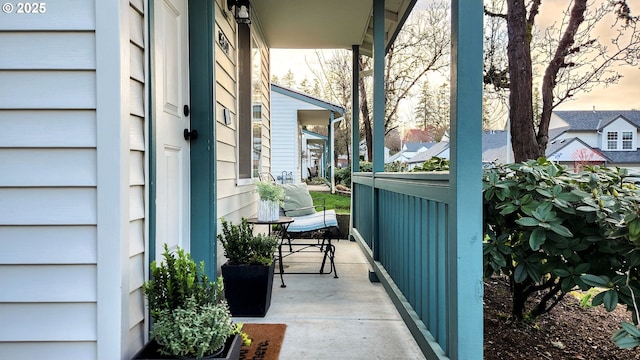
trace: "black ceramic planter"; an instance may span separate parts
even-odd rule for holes
[[[228,303],[232,315],[238,317],[264,317],[270,307],[275,261],[270,266],[258,265],[232,265],[224,264],[221,268],[225,290],[225,297]]]
[[[221,354],[213,357],[205,357],[200,359],[219,360],[238,360],[240,357],[240,349],[242,344],[242,340],[238,334],[229,338],[225,344],[225,346]],[[176,357],[161,355],[159,352],[159,346],[156,342],[152,340],[145,345],[131,360],[168,360],[175,359],[184,360],[187,358],[181,357]]]

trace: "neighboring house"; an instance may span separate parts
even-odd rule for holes
[[[547,150],[547,158],[574,167],[578,170],[585,164],[601,164],[626,168],[634,172],[640,172],[640,144],[638,140],[640,124],[640,111],[636,110],[608,111],[554,111],[551,118],[549,134],[550,141]]]
[[[326,157],[325,155],[328,148],[328,139],[326,136],[302,129],[302,146],[301,167],[302,179],[307,179],[311,174],[314,178],[318,176],[322,177],[325,175],[326,163]]]
[[[482,140],[482,149],[483,153],[482,155],[483,163],[500,163],[504,164],[513,162],[513,150],[512,152],[509,136],[509,132],[505,130],[489,130],[487,131],[483,131]]]
[[[359,149],[360,155],[364,161],[370,162],[371,161],[368,156],[367,146],[366,144],[366,140],[361,140],[359,144]],[[385,163],[389,162],[390,154],[390,150],[389,148],[385,146],[384,149],[384,161]]]
[[[433,136],[435,130],[431,129],[409,129],[404,132],[403,141],[405,143],[415,143],[413,142],[422,143],[427,142],[432,143],[436,142]]]
[[[350,160],[348,156],[346,155],[338,155],[337,163],[336,167],[339,168],[345,168],[349,166],[350,164]]]
[[[401,150],[395,154],[389,157],[385,162],[390,163],[396,161],[402,162],[406,162],[417,154],[421,152],[425,151],[435,144],[435,142],[410,142],[408,143],[404,143]]]
[[[211,279],[224,259],[215,242],[219,217],[235,221],[255,214],[257,197],[253,183],[257,172],[271,171],[271,129],[270,48],[355,48],[364,56],[372,56],[373,30],[385,27],[386,38],[376,34],[376,43],[387,49],[416,1],[402,0],[383,3],[385,15],[372,26],[372,1],[345,2],[300,0],[295,2],[251,0],[251,24],[235,22],[233,0],[62,0],[49,3],[40,14],[0,13],[0,286],[0,357],[10,359],[129,359],[148,338],[149,322],[141,286],[148,276],[150,262],[160,257],[163,243],[186,248],[197,261],[204,261]]]
[[[483,163],[508,163],[513,157],[512,151],[507,157],[506,148],[512,148],[508,145],[508,132],[499,130],[491,130],[482,132],[482,155]],[[410,170],[420,165],[434,156],[449,159],[449,141],[442,141],[432,146],[426,151],[418,153],[408,161]]]
[[[409,171],[416,167],[433,157],[438,157],[442,158],[449,159],[450,155],[449,148],[449,141],[442,141],[432,145],[427,149],[423,151],[417,153],[407,161]]]
[[[271,137],[272,141],[271,154],[271,172],[276,178],[282,174],[292,173],[294,179],[298,182],[307,177],[309,164],[324,169],[330,164],[324,163],[325,159],[331,158],[328,154],[330,145],[334,138],[331,123],[339,120],[343,115],[345,110],[341,106],[307,94],[275,84],[271,84],[271,102],[272,106]],[[305,162],[302,155],[306,153],[302,129],[307,126],[326,126],[330,135],[323,140],[323,150],[327,152],[327,157],[319,156],[323,163],[318,163],[316,158]],[[309,131],[305,140],[311,137]]]
[[[584,165],[597,165],[614,166],[626,168],[635,173],[640,172],[640,145],[639,141],[640,111],[634,110],[624,110],[622,111],[553,111],[551,119],[549,133],[549,141],[546,151],[546,157],[550,160],[567,166],[575,171],[580,171]],[[513,156],[508,131],[498,130],[483,131],[483,163],[513,163]],[[409,169],[427,160],[436,150],[430,151],[413,157],[409,161]]]

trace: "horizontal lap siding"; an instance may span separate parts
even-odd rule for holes
[[[54,148],[58,147],[71,148],[83,147],[88,148],[96,148],[96,114],[94,110],[53,110],[49,109],[41,110],[7,110],[0,108],[0,148],[15,148],[19,147],[38,148]]]
[[[97,351],[95,341],[87,341],[83,342],[75,341],[68,341],[64,342],[30,342],[28,347],[22,342],[10,343],[0,343],[0,354],[7,359],[35,359],[42,358],[42,354],[46,354],[46,359],[89,359],[94,358]]]
[[[219,31],[223,33],[229,41],[229,51],[228,55],[220,48],[218,40],[214,48],[215,54],[215,91],[216,139],[217,215],[232,221],[239,221],[241,217],[249,217],[255,215],[257,198],[252,185],[237,185],[237,163],[238,159],[237,138],[238,115],[237,102],[237,62],[236,25],[232,18],[226,18],[222,13],[226,11],[226,1],[216,1],[215,38],[217,41]],[[261,48],[262,82],[261,90],[263,94],[262,105],[263,126],[262,131],[263,171],[270,171],[270,141],[269,128],[270,118],[268,98],[269,90],[268,84],[269,74],[268,50],[261,38],[261,34],[254,33],[255,37]],[[225,124],[223,115],[226,108],[229,112],[231,120],[229,125]],[[256,31],[259,26],[254,26],[251,31]]]
[[[146,131],[148,127],[146,121],[146,66],[145,21],[146,11],[142,0],[131,0],[129,11],[129,27],[130,87],[129,148],[129,176],[130,196],[128,252],[129,256],[128,273],[128,308],[122,310],[128,311],[128,323],[124,324],[128,332],[128,342],[123,344],[127,349],[126,354],[130,357],[144,345],[147,325],[145,318],[144,296],[141,288],[145,278],[145,234],[146,214],[147,210],[145,201],[146,193]]]
[[[282,175],[283,171],[296,173],[299,154],[298,134],[299,134],[297,114],[297,108],[301,105],[299,101],[287,96],[272,91],[272,109],[273,109],[271,130],[272,134],[273,144],[271,151],[272,172],[275,177]]]
[[[0,206],[0,310],[0,358],[31,359],[45,357],[49,359],[94,359],[97,353],[97,239],[96,74],[95,2],[83,0],[60,0],[46,3],[46,12],[42,14],[3,14],[0,26]]]
[[[257,196],[254,191],[255,185],[237,185],[237,161],[238,156],[237,141],[238,112],[237,95],[237,63],[236,24],[232,17],[223,16],[224,12],[230,13],[226,8],[226,0],[216,0],[214,37],[216,41],[214,48],[215,73],[216,159],[216,182],[217,216],[238,223],[242,217],[248,218],[255,215],[257,208]],[[271,150],[270,121],[271,117],[269,100],[270,96],[269,81],[269,50],[263,40],[262,34],[254,33],[254,37],[261,48],[262,76],[262,152],[262,171],[271,171]],[[229,41],[229,55],[225,54],[217,41],[219,32],[223,33]],[[221,247],[218,242],[217,255],[217,262],[218,266],[226,261]],[[225,108],[229,110],[231,121],[229,125],[225,124],[223,115]],[[254,24],[251,31],[256,31],[260,28],[259,24]]]

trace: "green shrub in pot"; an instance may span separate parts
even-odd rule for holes
[[[153,322],[150,334],[160,347],[159,352],[164,355],[180,357],[201,358],[215,353],[222,349],[229,338],[241,333],[246,342],[250,341],[241,332],[242,324],[234,324],[227,304],[223,297],[224,289],[222,278],[218,278],[216,282],[211,282],[204,272],[204,263],[196,264],[189,254],[179,248],[172,254],[165,243],[164,248],[163,261],[159,263],[155,261],[151,264],[151,279],[143,285]]]

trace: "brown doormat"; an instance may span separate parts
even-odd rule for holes
[[[279,354],[286,330],[286,324],[244,324],[242,330],[247,333],[252,342],[251,346],[248,347],[244,345],[241,347],[240,356],[240,360],[276,360],[279,358]]]

